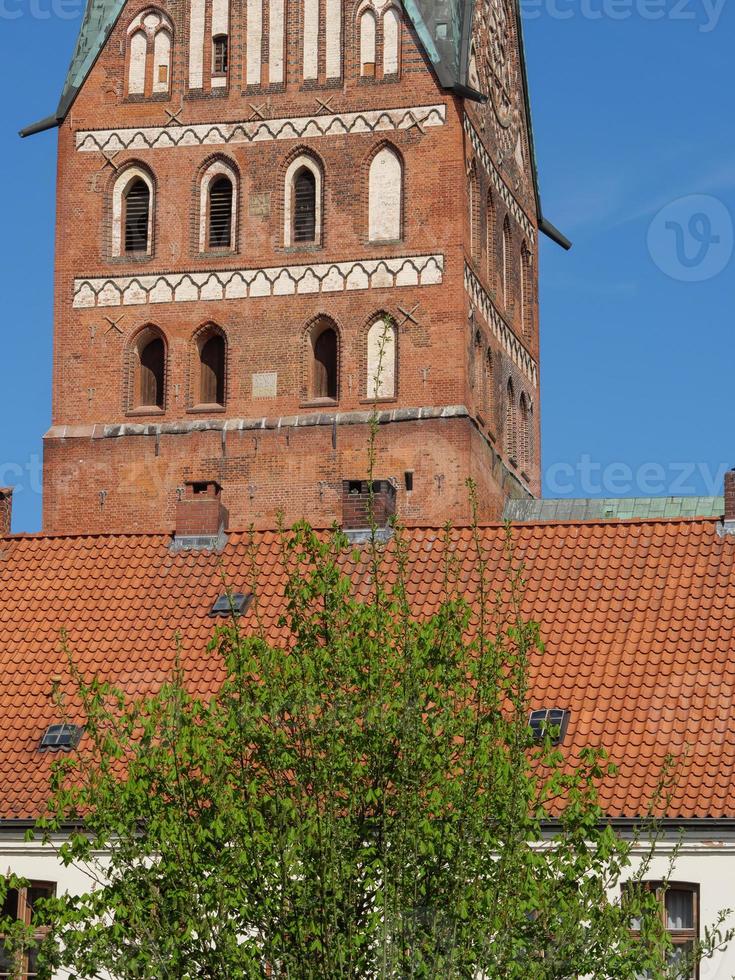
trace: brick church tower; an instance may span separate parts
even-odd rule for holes
[[[343,482],[367,476],[368,416],[375,405],[378,412],[376,477],[394,482],[397,512],[405,521],[458,522],[468,517],[466,478],[476,480],[483,516],[497,518],[505,498],[539,494],[539,404],[537,262],[539,230],[569,245],[540,215],[518,12],[500,0],[311,0],[90,0],[58,111],[23,134],[59,127],[53,420],[44,442],[44,522],[46,532],[136,531],[169,527],[186,480],[218,481],[232,526],[271,526],[281,510],[288,523],[304,515],[317,525],[340,520]]]

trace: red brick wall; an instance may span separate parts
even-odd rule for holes
[[[225,332],[228,342],[226,419],[300,415],[313,411],[303,402],[304,330],[314,316],[329,315],[340,331],[340,412],[365,410],[365,332],[372,316],[387,311],[399,325],[397,397],[383,408],[461,405],[479,411],[469,369],[473,330],[463,276],[469,241],[465,174],[469,152],[462,122],[462,102],[440,91],[407,25],[403,27],[402,72],[398,82],[359,79],[352,28],[352,3],[345,4],[346,56],[343,83],[305,84],[298,79],[298,4],[290,5],[288,83],[280,88],[246,92],[242,83],[240,14],[233,4],[230,89],[203,95],[186,91],[188,48],[186,5],[178,0],[166,6],[176,30],[171,98],[128,101],[124,97],[126,25],[148,4],[129,3],[59,133],[53,424],[57,427],[145,423],[163,425],[203,417],[192,410],[193,337],[202,325],[213,321]],[[361,475],[366,434],[352,426],[333,452],[331,431],[256,436],[230,433],[224,458],[219,433],[127,437],[112,440],[48,437],[45,444],[45,526],[48,531],[125,530],[171,523],[176,489],[188,475],[219,478],[234,522],[272,523],[277,509],[327,522],[338,516],[337,488],[341,480]],[[74,278],[279,266],[440,253],[445,261],[442,285],[229,300],[73,309]],[[480,439],[471,423],[421,425],[417,422],[381,428],[388,476],[416,469],[418,486],[409,500],[399,494],[399,513],[408,519],[443,520],[465,512],[461,489],[469,474],[481,473],[489,512],[515,482],[500,466],[489,444],[502,456],[503,395],[508,377],[519,371],[491,331],[484,329],[496,363],[493,395],[496,423],[479,423],[487,438]],[[176,122],[190,124],[319,114],[318,98],[327,103],[329,113],[445,103],[447,123],[441,127],[245,144],[120,151],[109,164],[101,152],[78,152],[74,137],[81,130],[165,125],[168,112],[181,112]],[[154,255],[141,261],[111,257],[111,191],[116,172],[135,160],[155,175]],[[325,173],[324,238],[320,248],[289,250],[283,248],[283,174],[296,148],[308,148],[321,159]],[[216,154],[233,163],[241,177],[236,253],[222,256],[199,256],[197,182],[203,165]],[[367,164],[376,147],[387,139],[402,154],[405,170],[403,241],[379,246],[367,242]],[[166,408],[161,415],[130,419],[129,351],[138,331],[149,323],[158,326],[167,341]],[[252,374],[277,372],[278,396],[266,399],[252,397]],[[269,214],[251,215],[253,196],[270,194]],[[538,491],[538,453],[522,485]],[[534,398],[534,425],[538,427],[538,398]],[[441,445],[425,445],[435,433]],[[536,220],[524,197],[529,220]],[[472,460],[469,446],[483,458]]]

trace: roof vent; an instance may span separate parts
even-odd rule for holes
[[[60,750],[70,750],[77,747],[84,730],[83,726],[67,724],[56,724],[48,727],[45,732],[41,740],[40,749],[57,751]]]
[[[228,593],[218,597],[210,612],[210,616],[215,617],[228,617],[232,615],[241,616],[245,614],[251,605],[253,597],[250,593],[246,594],[240,593]]]
[[[535,710],[530,713],[529,725],[535,742],[542,742],[548,737],[553,745],[559,745],[565,737],[568,726],[570,715],[569,710],[553,708],[555,709],[547,709]]]

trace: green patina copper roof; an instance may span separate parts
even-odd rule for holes
[[[63,118],[102,49],[113,27],[125,4],[125,0],[88,0],[84,17],[57,111],[57,117]]]
[[[507,501],[503,514],[503,520],[526,522],[602,520],[688,518],[721,518],[724,512],[724,498],[720,496],[684,496],[678,497],[600,498],[572,499],[528,499]]]

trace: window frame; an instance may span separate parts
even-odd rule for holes
[[[212,36],[212,49],[211,72],[212,78],[227,78],[229,75],[230,61],[230,54],[229,33],[220,33]],[[218,45],[223,45],[224,50],[223,63],[221,67],[217,68],[218,56]]]
[[[141,164],[131,164],[115,175],[112,187],[112,224],[110,245],[112,257],[116,260],[123,262],[137,263],[151,258],[154,254],[155,218],[157,200],[155,183],[151,174]],[[148,210],[147,249],[128,252],[125,247],[126,205],[127,191],[137,179],[146,184],[149,192]]]
[[[694,946],[699,942],[700,930],[700,884],[695,882],[652,880],[639,883],[655,892],[660,914],[660,918],[663,929],[668,934],[673,946],[684,946],[690,943]],[[693,929],[673,930],[667,926],[666,894],[672,891],[681,891],[689,893],[692,897],[692,913]],[[690,980],[700,980],[700,974],[699,963],[695,963]],[[639,930],[631,928],[630,933],[635,938],[640,938],[641,934]],[[629,887],[631,883],[623,883],[621,887],[622,891]]]
[[[55,897],[57,892],[57,882],[45,880],[29,880],[26,886],[13,890],[17,891],[16,921],[21,921],[28,927],[32,926],[32,906],[28,902],[28,891],[35,889],[44,889],[50,893],[46,897]],[[37,977],[37,973],[29,974],[29,958],[30,950],[25,950],[21,954],[22,958],[20,974],[23,980]],[[48,932],[48,927],[42,926],[34,930],[33,939],[36,944],[42,942]],[[12,974],[0,973],[0,980],[9,980]],[[0,945],[4,937],[0,934]]]
[[[324,174],[322,164],[309,154],[300,153],[292,159],[285,173],[284,186],[284,248],[295,250],[308,250],[322,247],[323,235],[324,211],[323,205],[324,191]],[[296,190],[295,185],[298,174],[304,168],[310,170],[315,180],[315,232],[314,239],[309,241],[296,241],[294,224],[295,218]]]

